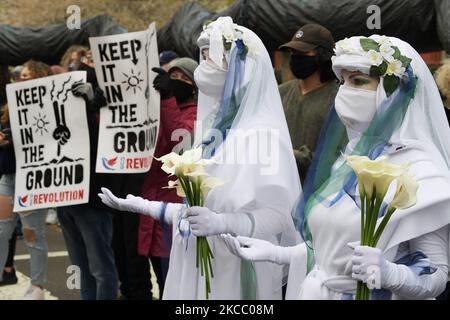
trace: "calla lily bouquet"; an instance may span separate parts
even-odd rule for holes
[[[214,163],[212,160],[202,159],[202,149],[198,148],[186,151],[181,155],[173,152],[157,159],[163,163],[161,169],[171,176],[175,175],[178,179],[175,181],[169,181],[169,185],[165,188],[176,188],[177,195],[186,199],[188,207],[197,206],[203,206],[207,195],[214,188],[225,184],[220,178],[209,176],[205,168]],[[201,275],[205,277],[206,285],[206,299],[208,299],[211,291],[210,280],[210,276],[214,277],[212,266],[212,260],[214,257],[210,248],[206,237],[197,237],[196,267],[201,269]]]
[[[386,226],[396,209],[406,209],[416,204],[416,196],[418,185],[409,172],[409,164],[396,165],[388,162],[386,155],[371,161],[368,157],[352,155],[346,157],[347,163],[354,171],[357,177],[358,181],[361,204],[361,245],[376,247],[379,240]],[[390,186],[393,181],[396,181],[396,191],[392,200],[389,204],[381,221],[377,227],[378,218],[380,215],[380,209]],[[356,294],[356,300],[368,300],[370,291],[366,284],[359,281]]]

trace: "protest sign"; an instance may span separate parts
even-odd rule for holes
[[[159,93],[151,86],[156,75],[151,69],[159,64],[155,23],[152,23],[146,31],[129,33],[102,37],[89,38],[98,81],[101,88],[104,92],[108,105],[100,110],[100,118],[99,139],[96,166],[96,172],[107,173],[140,173],[149,171],[152,162],[158,134],[159,126],[160,100]]]
[[[85,103],[83,99],[72,95],[71,88],[74,83],[86,83],[86,72],[72,72],[8,85],[7,90],[8,104],[14,149],[16,158],[16,168],[14,210],[16,212],[45,208],[88,203],[89,195],[90,156],[89,135]]]

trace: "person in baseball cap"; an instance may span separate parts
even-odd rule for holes
[[[305,52],[316,49],[318,47],[322,47],[329,50],[329,51],[333,51],[335,43],[332,35],[330,31],[326,28],[320,25],[316,24],[306,24],[297,31],[292,38],[293,39],[289,42],[280,46],[281,50],[287,49],[291,49],[296,50],[301,52]]]
[[[297,79],[282,84],[279,88],[290,133],[301,181],[303,182],[312,159],[321,128],[329,109],[333,102],[338,89],[338,85],[332,69],[331,58],[333,54],[334,40],[330,31],[324,27],[316,24],[306,24],[295,32],[291,40],[279,47],[283,51],[291,51],[290,68],[293,74]]]
[[[333,54],[334,45],[335,43],[331,32],[323,26],[316,24],[306,24],[297,31],[289,42],[280,46],[280,50],[284,51],[291,50],[291,70],[296,77],[300,79],[304,79],[308,77],[321,68],[321,79],[323,83],[330,79],[335,77],[331,68],[331,57]]]

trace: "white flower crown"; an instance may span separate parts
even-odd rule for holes
[[[400,83],[402,77],[406,75],[406,71],[412,60],[406,56],[402,55],[398,47],[393,45],[388,37],[384,36],[380,36],[378,42],[371,38],[363,37],[359,39],[359,46],[355,46],[355,42],[351,41],[350,39],[346,38],[336,43],[335,52],[336,56],[343,54],[355,54],[365,56],[367,57],[372,65],[370,69],[370,76],[379,77],[384,77],[384,86],[387,96],[389,96],[396,90]]]
[[[245,54],[249,54],[255,56],[257,53],[257,45],[252,36],[247,34],[239,29],[239,25],[233,23],[232,19],[227,17],[218,18],[216,21],[210,21],[206,22],[203,26],[203,32],[211,38],[212,32],[212,26],[219,28],[220,32],[222,36],[223,44],[225,51],[230,51],[234,42],[241,40],[245,47]]]

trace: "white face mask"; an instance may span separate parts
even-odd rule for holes
[[[227,71],[220,68],[216,66],[212,63],[204,59],[196,69],[194,73],[194,79],[197,86],[199,90],[204,94],[212,97],[221,98],[223,91],[227,75]]]
[[[351,87],[345,85],[341,85],[335,99],[335,109],[339,117],[346,127],[362,133],[368,128],[377,110],[376,99],[377,92],[369,90]]]

